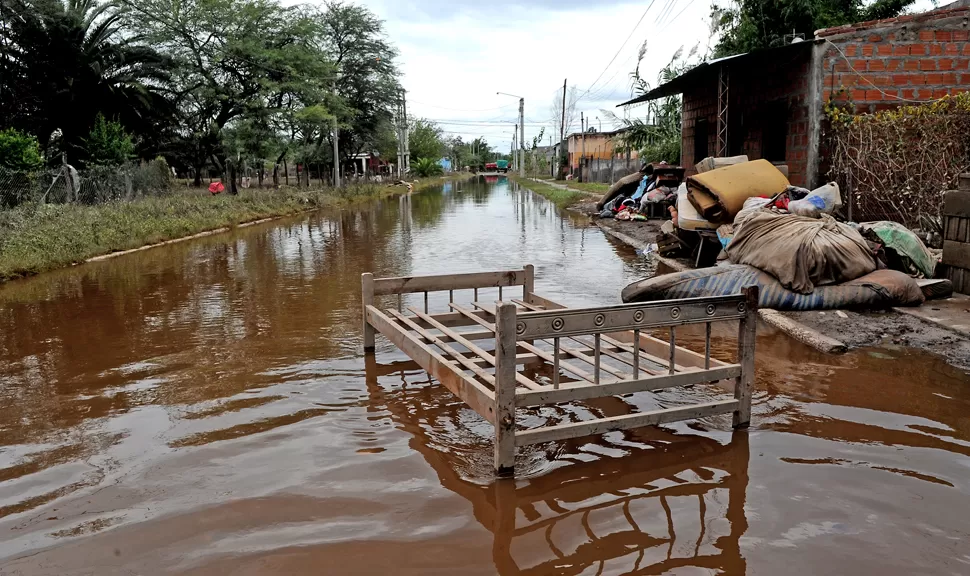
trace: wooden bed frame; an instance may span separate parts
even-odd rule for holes
[[[739,295],[569,309],[534,293],[534,269],[531,265],[519,270],[434,276],[375,278],[370,272],[362,275],[364,350],[374,350],[376,330],[495,427],[494,465],[500,475],[514,472],[515,447],[631,428],[733,413],[734,428],[749,424],[754,365],[758,287],[747,288]],[[602,397],[727,380],[735,380],[734,398],[670,408],[516,431],[516,408],[582,401]],[[711,322],[739,321],[737,362],[730,364],[711,358]],[[703,354],[676,345],[676,325],[706,324],[705,350]],[[429,292],[449,292],[448,312],[429,313]],[[402,294],[424,293],[424,311],[410,305],[405,312]],[[397,295],[397,308],[381,309],[375,304],[375,297]],[[472,290],[474,297],[469,305],[455,304],[455,291]],[[503,300],[503,288],[522,286],[522,299]],[[498,301],[479,302],[479,290],[498,288]],[[669,330],[668,342],[649,333],[662,327]],[[551,366],[551,378],[527,377]]]

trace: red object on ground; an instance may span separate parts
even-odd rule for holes
[[[211,194],[214,195],[224,192],[225,188],[221,182],[212,182],[208,188]]]

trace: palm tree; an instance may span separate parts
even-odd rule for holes
[[[161,121],[175,112],[162,92],[169,81],[170,62],[150,47],[140,44],[137,36],[125,35],[121,30],[121,11],[115,3],[93,0],[0,0],[0,100],[13,104],[0,111],[0,125],[14,126],[37,136],[48,152],[64,151],[83,162],[82,144],[99,114],[119,121],[130,131],[152,140],[161,125],[171,125],[170,121]]]

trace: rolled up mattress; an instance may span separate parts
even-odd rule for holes
[[[768,160],[760,159],[719,168],[687,178],[688,198],[691,203],[704,218],[711,222],[721,224],[732,223],[734,217],[743,207],[744,201],[752,197],[764,196],[771,197],[785,190],[789,185],[788,179],[774,166]]]
[[[759,307],[780,310],[798,311],[854,308],[869,309],[881,309],[896,306],[914,306],[924,303],[924,297],[917,282],[904,273],[892,270],[878,270],[854,280],[837,285],[819,286],[810,294],[800,294],[786,289],[771,275],[747,265],[734,264],[674,273],[649,278],[632,283],[622,290],[621,299],[625,303],[739,294],[744,286],[759,286]]]

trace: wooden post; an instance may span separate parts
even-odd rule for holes
[[[362,287],[362,303],[363,325],[363,345],[365,352],[374,350],[375,346],[375,330],[369,323],[367,319],[367,306],[374,304],[374,279],[372,273],[363,273],[361,277]]]
[[[514,473],[515,444],[514,442],[515,426],[516,347],[516,305],[509,303],[500,303],[496,311],[495,388],[495,431],[494,462],[496,473],[500,475],[510,475]]]
[[[523,301],[527,303],[532,303],[532,295],[534,292],[534,267],[531,263],[524,267],[525,273],[525,280],[523,284]]]
[[[738,406],[733,417],[733,424],[735,428],[748,426],[751,414],[751,399],[754,381],[755,363],[755,345],[756,341],[758,300],[759,290],[757,286],[743,288],[742,292],[745,296],[745,317],[739,322],[738,345],[738,362],[741,366],[741,374],[736,378],[735,391],[735,397],[738,401]]]

